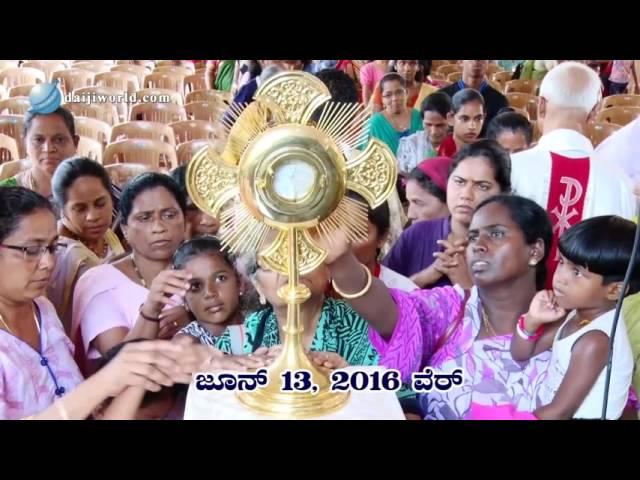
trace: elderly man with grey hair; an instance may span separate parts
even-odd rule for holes
[[[543,134],[536,147],[511,156],[512,163],[511,182],[516,194],[530,198],[547,210],[553,225],[553,243],[550,247],[547,283],[549,288],[558,261],[557,240],[569,228],[584,219],[601,215],[617,215],[630,220],[634,215],[634,199],[631,182],[626,174],[613,166],[594,161],[594,151],[592,143],[586,136],[588,122],[595,116],[601,97],[602,86],[598,75],[586,65],[576,62],[563,62],[548,73],[542,81],[538,104],[538,123]]]

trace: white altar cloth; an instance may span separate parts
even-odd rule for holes
[[[284,419],[280,417],[270,416],[252,410],[245,406],[237,399],[235,391],[224,390],[216,391],[198,390],[193,381],[189,388],[185,407],[184,420],[263,420]],[[305,420],[404,420],[405,417],[395,392],[391,391],[351,391],[348,402],[339,410],[329,414],[318,417],[306,417]],[[348,367],[344,370],[354,369],[370,371],[386,371],[383,367],[373,366],[365,367],[359,366],[357,367]]]

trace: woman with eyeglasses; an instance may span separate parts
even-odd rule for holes
[[[80,419],[88,417],[96,406],[106,398],[117,397],[114,408],[133,403],[132,396],[145,391],[157,391],[177,383],[188,383],[193,372],[209,369],[232,369],[245,368],[241,363],[203,345],[155,340],[126,345],[109,366],[84,381],[73,357],[73,345],[65,334],[54,307],[44,294],[56,262],[56,252],[59,246],[56,221],[50,202],[40,194],[23,187],[0,188],[0,271],[4,272],[0,277],[0,419]],[[129,418],[114,410],[109,418]]]
[[[400,139],[423,129],[421,116],[419,112],[407,106],[407,91],[405,78],[396,73],[389,73],[382,78],[380,82],[383,102],[383,110],[372,116],[370,123],[370,134],[387,144],[395,155],[398,149]]]
[[[0,419],[17,419],[42,411],[82,381],[82,376],[73,358],[71,341],[66,336],[53,304],[44,295],[55,265],[55,253],[58,246],[58,234],[55,217],[50,203],[42,195],[22,187],[0,188],[0,269],[3,273],[0,277]]]

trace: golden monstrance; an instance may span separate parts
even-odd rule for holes
[[[261,85],[252,104],[232,106],[234,123],[226,129],[226,143],[223,153],[208,147],[194,155],[187,169],[187,186],[190,197],[200,209],[221,220],[220,240],[225,247],[237,254],[257,251],[261,263],[276,272],[288,276],[288,282],[277,293],[289,306],[282,353],[268,369],[269,385],[255,391],[238,393],[239,400],[246,406],[259,412],[277,416],[297,418],[322,415],[338,410],[348,399],[348,393],[331,391],[327,370],[314,366],[302,348],[302,325],[300,319],[300,305],[311,296],[308,288],[299,282],[299,277],[312,271],[323,263],[327,253],[313,239],[323,238],[328,245],[335,231],[342,230],[352,242],[367,237],[367,205],[344,196],[347,189],[358,192],[374,208],[386,201],[395,186],[397,171],[395,158],[388,146],[373,138],[362,151],[357,150],[367,141],[370,112],[359,104],[333,102],[326,86],[312,74],[291,71],[278,74]],[[281,392],[281,373],[303,369],[311,371],[313,381],[318,387],[317,392]],[[321,107],[319,118],[312,119],[313,114]],[[350,152],[357,152],[354,158],[346,159]],[[265,248],[266,241],[275,237]]]

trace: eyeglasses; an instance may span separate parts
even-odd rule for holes
[[[4,248],[23,252],[24,261],[35,262],[39,262],[42,258],[44,256],[45,252],[49,252],[49,254],[54,255],[57,253],[60,247],[64,247],[64,245],[59,243],[55,243],[45,246],[36,245],[24,246],[18,246],[12,245],[0,244],[0,248]]]

